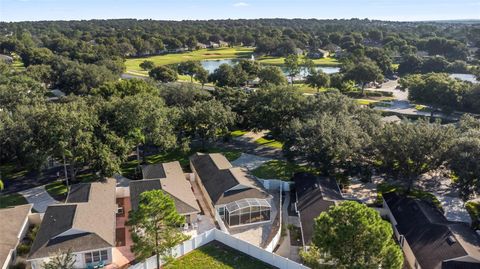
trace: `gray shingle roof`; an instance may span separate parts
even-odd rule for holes
[[[313,235],[314,219],[320,215],[323,212],[329,209],[329,207],[335,205],[337,201],[343,200],[341,193],[335,179],[322,177],[318,177],[310,173],[296,173],[293,178],[297,197],[297,209],[299,212],[301,222],[304,244],[310,244]]]
[[[185,177],[179,162],[171,162],[167,163],[142,166],[142,171],[145,178],[143,180],[133,181],[130,182],[130,196],[132,208],[134,210],[138,209],[141,193],[152,190],[162,190],[173,198],[178,214],[188,214],[200,212],[200,209],[194,195],[190,184]]]
[[[220,154],[205,154],[197,153],[190,158],[193,168],[200,178],[202,183],[211,199],[216,205],[223,204],[242,199],[249,198],[254,198],[265,199],[271,197],[255,179],[250,178],[242,171],[237,168],[233,168],[226,158]],[[246,188],[232,191],[227,191],[238,185],[242,185]]]
[[[91,184],[77,184],[71,186],[68,195],[67,199],[67,203],[81,203],[88,202],[89,198]]]
[[[143,179],[157,179],[166,178],[166,174],[162,164],[160,163],[157,164],[143,165],[142,166],[142,171]]]
[[[0,236],[0,268],[3,267],[10,252],[10,251],[14,250],[16,246],[19,242],[18,236],[22,231],[23,225],[28,217],[29,213],[31,212],[32,204],[31,204],[17,206],[0,209],[0,225],[1,229]]]
[[[448,221],[438,209],[434,205],[422,200],[396,195],[398,194],[391,192],[382,195],[397,223],[396,227],[400,234],[403,235],[410,246],[418,262],[422,268],[430,268],[434,269],[445,268],[473,268],[467,264],[462,265],[455,262],[450,262],[444,265],[443,261],[466,256],[478,261],[474,268],[480,268],[480,239],[478,235],[464,223],[454,222]]]
[[[116,181],[113,179],[107,179],[103,182],[96,182],[72,188],[77,194],[72,194],[72,200],[81,201],[77,203],[69,203],[49,206],[43,218],[40,228],[30,251],[29,259],[34,259],[46,257],[59,252],[64,252],[70,248],[73,252],[78,252],[95,249],[107,248],[115,245],[115,216],[117,207],[115,197],[115,189]],[[68,231],[73,231],[75,234],[65,235],[61,235]],[[88,188],[89,192],[87,200],[85,202],[85,193]]]

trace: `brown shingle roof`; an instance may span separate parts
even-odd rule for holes
[[[142,193],[151,190],[157,190],[161,189],[171,196],[174,200],[177,211],[181,214],[187,214],[201,212],[193,192],[192,187],[186,178],[178,161],[166,163],[142,166],[142,172],[144,176],[144,180],[134,181],[130,181],[130,197],[132,205],[132,209],[137,210],[141,192]]]
[[[1,229],[0,236],[0,267],[3,267],[10,252],[10,251],[14,250],[19,242],[19,236],[22,231],[22,227],[28,216],[31,211],[32,205],[28,203],[27,205],[23,205],[1,209],[0,210],[0,225]]]
[[[99,182],[84,184],[80,187],[72,188],[74,190],[79,191],[78,201],[85,201],[85,190],[89,189],[88,198],[88,202],[70,203],[49,206],[46,211],[39,230],[33,244],[29,255],[29,259],[34,259],[46,257],[58,252],[63,252],[69,249],[75,252],[111,247],[115,245],[115,229],[116,213],[117,207],[115,197],[115,187],[116,183],[115,179],[110,178],[103,182]],[[76,231],[75,234],[68,235],[61,235],[69,230]],[[85,185],[89,185],[88,189]]]
[[[249,177],[245,171],[239,168],[233,168],[229,161],[222,155],[217,153],[209,154],[195,153],[190,159],[194,169],[200,178],[203,185],[214,204],[219,205],[246,198],[256,198],[265,199],[271,197],[257,181],[253,178]],[[239,185],[243,185],[243,189],[233,190],[229,190]]]

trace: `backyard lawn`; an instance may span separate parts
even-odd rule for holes
[[[234,249],[217,242],[212,242],[195,250],[184,256],[164,266],[163,268],[168,269],[231,269],[252,269],[275,268]]]
[[[244,135],[250,131],[242,130],[234,130],[236,131],[232,131],[230,134],[231,137],[239,137]]]
[[[45,188],[49,195],[53,197],[54,199],[58,201],[62,201],[66,199],[67,194],[68,190],[67,186],[61,182],[52,182],[54,183],[47,184],[45,187]]]
[[[253,175],[259,178],[268,179],[278,179],[288,181],[293,177],[294,173],[299,172],[310,172],[318,175],[319,171],[313,167],[307,166],[302,166],[284,161],[277,160],[273,160],[263,164],[257,168],[252,171]]]
[[[131,58],[126,60],[125,64],[127,72],[128,73],[136,75],[145,75],[148,73],[140,67],[139,64],[146,60],[152,61],[157,65],[165,65],[174,64],[191,60],[195,61],[208,60],[228,59],[243,58],[249,58],[255,49],[251,47],[233,47],[231,48],[203,49],[184,53],[175,53],[148,57],[136,58]]]
[[[27,200],[21,195],[16,193],[15,194],[11,194],[7,195],[0,194],[0,208],[4,208],[18,205],[27,204]]]
[[[150,164],[177,161],[179,161],[181,165],[185,172],[190,171],[189,162],[189,157],[197,152],[212,153],[221,153],[230,161],[232,161],[239,158],[241,154],[241,151],[237,150],[218,148],[209,148],[205,150],[196,149],[192,149],[188,152],[182,152],[177,150],[168,152],[155,154],[145,157],[146,163]],[[135,158],[131,160],[122,164],[121,168],[123,176],[130,177],[134,177],[135,170],[138,166],[138,162]]]

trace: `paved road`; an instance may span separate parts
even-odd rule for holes
[[[56,167],[42,170],[40,173],[36,173],[32,172],[28,173],[24,176],[13,180],[11,179],[4,179],[5,187],[3,193],[7,194],[14,193],[40,186],[45,185],[54,181],[58,180],[57,173],[58,172],[62,178],[63,174],[63,166],[58,166],[60,167]]]
[[[24,190],[20,192],[19,193],[25,197],[28,202],[29,203],[33,204],[33,208],[37,211],[41,213],[44,213],[49,205],[55,204],[59,203],[59,202],[53,199],[47,192],[44,187],[45,186],[41,186],[33,188],[26,190]]]

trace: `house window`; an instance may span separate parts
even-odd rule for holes
[[[106,250],[103,250],[99,251],[95,251],[84,253],[85,259],[85,263],[87,264],[96,263],[102,261],[107,261],[108,259],[108,251]]]

